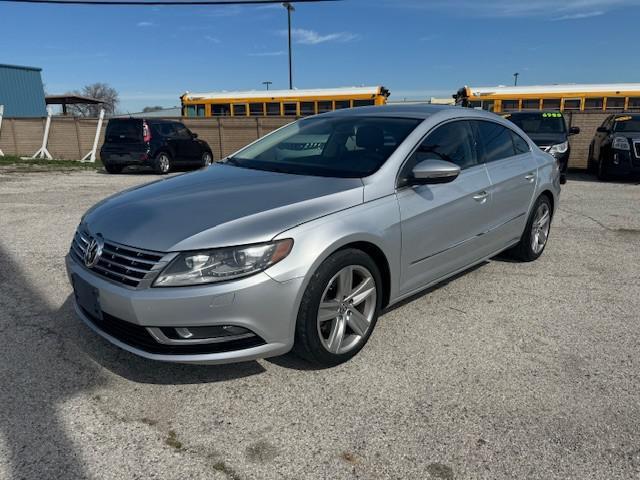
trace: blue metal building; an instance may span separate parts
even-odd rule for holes
[[[41,69],[32,67],[0,64],[0,105],[4,105],[4,117],[41,117],[46,116],[46,110],[44,89],[41,77]]]

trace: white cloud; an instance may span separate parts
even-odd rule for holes
[[[136,24],[137,27],[142,27],[142,28],[146,27],[150,27],[156,25],[152,22],[148,21],[141,21]]]
[[[360,39],[360,35],[348,32],[338,32],[321,35],[317,31],[297,28],[291,31],[293,43],[309,45],[315,45],[328,42],[339,42],[343,43]],[[280,34],[285,36],[289,33],[285,30],[281,30]]]
[[[618,8],[640,6],[640,0],[540,0],[534,1],[512,0],[488,0],[481,2],[474,0],[438,0],[427,2],[420,0],[387,0],[387,6],[401,7],[427,10],[452,11],[463,16],[500,17],[535,17],[557,19],[567,20],[585,18],[604,14],[611,10]]]
[[[221,43],[221,40],[216,37],[210,36],[211,35],[206,35],[205,34],[204,39],[212,43],[218,44]]]
[[[286,51],[269,51],[265,52],[258,52],[250,53],[246,54],[249,56],[256,57],[263,57],[280,56],[285,55]]]
[[[600,10],[598,11],[586,12],[570,14],[564,15],[553,20],[561,21],[566,20],[572,20],[589,18],[603,15],[606,13]]]

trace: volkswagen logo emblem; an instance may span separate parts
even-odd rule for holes
[[[89,243],[85,251],[84,256],[84,263],[86,267],[91,268],[95,266],[99,261],[103,251],[104,243],[100,235],[90,239]]]

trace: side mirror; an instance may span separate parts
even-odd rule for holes
[[[410,183],[415,184],[428,184],[447,183],[452,181],[459,176],[461,170],[459,166],[451,162],[440,160],[425,160],[420,162],[413,168]]]
[[[568,134],[569,136],[574,135],[576,135],[580,133],[580,128],[578,127],[571,127],[569,130]]]
[[[609,133],[609,130],[605,127],[598,127],[597,130],[597,132],[602,133]]]
[[[198,134],[193,132],[191,132],[192,138],[194,139],[198,138]]]

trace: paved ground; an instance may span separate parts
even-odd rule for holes
[[[576,176],[566,185],[548,249],[538,262],[523,265],[496,259],[383,315],[367,347],[356,359],[338,368],[317,371],[290,357],[222,367],[169,366],[139,359],[105,343],[74,318],[62,261],[83,210],[108,194],[156,178],[150,175],[107,176],[89,171],[66,174],[0,174],[0,478],[51,479],[282,479],[517,479],[631,479],[640,475],[640,184],[594,183],[588,176]]]

